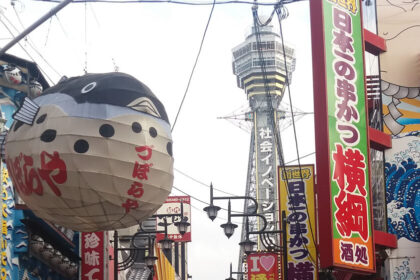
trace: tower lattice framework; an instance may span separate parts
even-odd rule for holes
[[[280,230],[277,167],[283,164],[282,157],[277,156],[283,152],[278,128],[278,120],[282,118],[279,108],[287,83],[291,83],[291,74],[295,68],[295,53],[293,48],[283,44],[281,37],[273,29],[272,25],[260,26],[254,24],[250,34],[243,43],[233,48],[233,70],[237,78],[237,85],[245,91],[251,111],[251,115],[248,119],[254,123],[251,133],[248,168],[245,195],[257,198],[259,208],[256,213],[263,214],[267,221],[266,230]],[[260,220],[254,217],[249,217],[249,231],[261,230],[262,225]],[[257,251],[266,249],[261,239],[255,235],[251,235],[250,239],[257,243]],[[244,259],[245,253],[241,247],[239,255],[238,271],[244,271]],[[253,201],[244,201],[244,213],[251,213],[254,209]],[[241,241],[246,240],[245,220],[244,216],[242,226]],[[278,235],[268,236],[270,241],[278,245],[280,241]]]

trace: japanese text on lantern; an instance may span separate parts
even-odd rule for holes
[[[259,129],[259,145],[258,150],[260,157],[260,159],[258,163],[260,171],[259,186],[259,197],[258,197],[261,208],[259,211],[263,214],[267,221],[266,230],[271,231],[275,229],[275,219],[276,221],[275,213],[276,209],[275,208],[273,193],[271,190],[274,186],[275,175],[272,164],[273,150],[273,135],[272,130],[268,127],[263,127]],[[266,237],[272,240],[275,244],[277,242],[271,235]]]
[[[34,167],[34,160],[32,156],[28,156],[21,153],[21,154],[13,159],[7,157],[7,165],[15,187],[18,191],[20,195],[30,196],[33,193],[42,196],[44,193],[44,184],[47,184],[55,195],[61,197],[61,192],[57,184],[64,184],[67,180],[67,170],[65,162],[60,157],[59,153],[55,151],[51,154],[43,150],[40,155],[40,168]]]
[[[148,146],[139,146],[135,148],[137,155],[143,162],[136,161],[133,168],[132,174],[132,178],[137,181],[133,181],[130,187],[126,193],[134,199],[127,198],[125,202],[121,204],[125,209],[126,214],[132,209],[136,209],[139,207],[138,200],[143,196],[144,192],[143,185],[142,181],[148,180],[148,174],[150,171],[150,167],[154,166],[152,163],[148,163],[152,156],[152,147]]]
[[[92,232],[90,233],[81,233],[82,248],[82,252],[81,256],[82,258],[82,280],[90,280],[103,279],[104,269],[104,232]]]

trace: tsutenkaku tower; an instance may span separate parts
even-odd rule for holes
[[[259,204],[258,213],[264,215],[268,223],[266,230],[279,230],[279,215],[277,167],[282,164],[278,151],[279,146],[281,151],[280,137],[277,122],[281,117],[278,109],[288,82],[291,83],[291,75],[295,68],[295,53],[293,48],[283,44],[281,36],[273,31],[273,26],[267,26],[253,27],[251,33],[243,43],[233,48],[233,71],[237,78],[237,85],[244,90],[248,100],[252,115],[249,119],[254,123],[251,138],[246,188],[245,195],[255,197]],[[250,231],[260,230],[260,221],[256,219],[250,219]],[[245,202],[244,213],[252,212],[253,202]],[[257,250],[265,250],[264,245],[254,236],[254,240],[257,244]],[[242,271],[242,261],[244,254],[241,248],[239,259],[239,271]],[[245,219],[244,217],[241,240],[245,240]],[[279,245],[278,234],[271,237],[273,242]],[[287,73],[284,66],[287,65]],[[288,73],[288,79],[285,78]]]

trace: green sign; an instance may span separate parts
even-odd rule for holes
[[[364,59],[360,6],[359,1],[329,1],[323,0],[326,75],[329,131],[329,146],[332,214],[333,244],[333,261],[335,266],[364,270],[374,271],[374,249],[372,235],[368,156],[367,120],[365,102]]]

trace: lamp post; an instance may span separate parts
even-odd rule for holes
[[[227,280],[237,280],[231,276],[233,275],[231,274],[243,275],[246,273],[242,272],[232,272],[232,263],[230,263],[230,271],[229,278],[224,279]]]
[[[216,197],[213,194],[213,185],[210,183],[210,205],[202,209],[206,211],[209,217],[213,221],[217,216],[217,214],[221,207],[214,205],[214,200],[228,200],[228,216],[227,223],[220,225],[224,230],[225,235],[229,238],[232,236],[237,225],[231,222],[231,217],[246,217],[245,235],[246,239],[238,244],[243,248],[243,249],[246,254],[253,252],[253,247],[257,244],[249,239],[249,235],[258,235],[262,243],[267,250],[273,252],[283,252],[283,259],[285,279],[287,279],[287,248],[286,231],[287,221],[285,211],[282,211],[281,220],[282,226],[282,230],[266,230],[267,222],[265,216],[257,213],[258,203],[255,198],[248,196],[238,196],[230,197],[226,196]],[[254,210],[250,213],[232,214],[231,207],[231,199],[251,200],[254,204]],[[248,217],[259,217],[262,221],[262,226],[260,230],[254,231],[249,231],[249,222]],[[283,234],[282,245],[280,246],[271,241],[269,237],[270,234]],[[231,277],[225,280],[231,280],[234,278]]]
[[[122,248],[118,247],[119,242],[118,235],[118,231],[114,230],[114,280],[118,280],[118,272],[130,268],[134,263],[138,255],[139,251],[143,251],[147,252],[145,259],[145,264],[153,273],[153,269],[155,262],[158,258],[154,254],[155,235],[158,233],[164,233],[164,238],[158,242],[160,243],[164,252],[170,250],[174,241],[168,238],[168,230],[167,232],[168,223],[167,218],[180,218],[180,221],[174,223],[177,227],[180,234],[183,235],[187,232],[188,226],[191,224],[187,222],[188,218],[184,217],[183,204],[181,201],[181,212],[178,214],[160,214],[154,215],[151,217],[163,219],[163,223],[159,223],[159,226],[163,226],[165,230],[156,230],[152,231],[144,229],[142,223],[140,223],[138,232],[131,236],[130,248]],[[130,251],[129,257],[121,262],[118,262],[118,251]],[[148,245],[144,247],[137,245],[135,241],[140,238],[147,238],[148,240]]]

